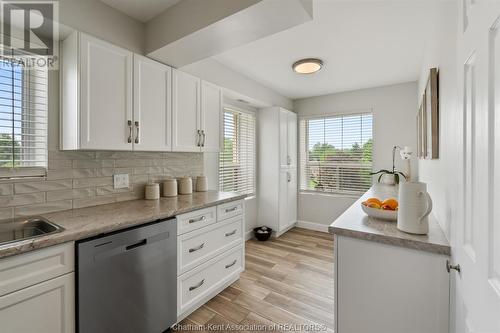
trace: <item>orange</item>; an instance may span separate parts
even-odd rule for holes
[[[368,204],[371,203],[375,203],[380,206],[382,205],[382,202],[377,198],[373,197],[366,200],[367,205]]]
[[[398,202],[397,200],[393,198],[388,198],[390,199],[387,199],[382,202],[382,206],[386,206],[390,207],[391,210],[396,210],[398,207]]]
[[[378,203],[374,202],[367,202],[367,206],[371,208],[373,208],[380,209],[381,207]]]
[[[382,204],[381,209],[386,210],[392,210],[390,211],[394,210],[392,207],[386,204],[384,205],[383,206]]]

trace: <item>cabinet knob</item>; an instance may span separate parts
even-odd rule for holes
[[[129,131],[129,135],[127,141],[129,143],[133,142],[132,141],[132,121],[130,120],[128,120],[127,125],[128,123]]]
[[[136,134],[135,143],[138,144],[139,142],[139,122],[137,121],[135,121],[136,130]]]
[[[449,274],[451,270],[456,270],[460,275],[461,271],[461,268],[459,264],[455,265],[452,265],[448,259],[446,262],[446,269]]]

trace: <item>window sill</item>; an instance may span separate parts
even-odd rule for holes
[[[351,194],[345,194],[333,193],[321,192],[303,191],[299,191],[299,194],[302,195],[321,196],[330,197],[343,198],[354,199],[358,199],[363,195],[361,194],[357,195]]]

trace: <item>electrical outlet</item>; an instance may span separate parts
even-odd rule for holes
[[[114,174],[113,177],[114,189],[129,188],[129,175],[127,174]]]

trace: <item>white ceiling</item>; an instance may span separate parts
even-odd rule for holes
[[[126,14],[131,17],[143,22],[146,22],[179,2],[181,0],[100,0],[109,6],[114,8]]]
[[[430,28],[429,1],[361,0],[340,1],[336,0],[314,0],[314,21],[304,24],[231,50],[214,57],[219,62],[292,99],[418,80],[426,37]],[[318,57],[324,60],[325,65],[322,71],[312,75],[300,75],[293,72],[290,67],[296,60],[307,57]]]

